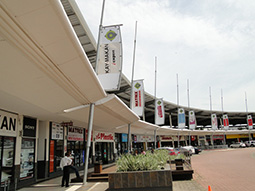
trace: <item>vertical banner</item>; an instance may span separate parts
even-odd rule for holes
[[[229,122],[228,115],[224,114],[226,115],[223,115],[223,122],[224,130],[228,130],[229,128]]]
[[[183,108],[179,108],[178,111],[178,128],[181,129],[185,128],[185,110]]]
[[[190,130],[194,130],[196,126],[196,122],[195,113],[194,111],[189,111],[189,128]]]
[[[119,90],[120,86],[120,82],[122,69],[122,45],[120,29],[120,25],[117,25],[113,26],[104,26],[100,32],[101,33],[100,44],[99,52],[98,69],[98,77],[103,87],[106,91],[110,91]]]
[[[131,96],[132,101],[131,110],[132,110],[139,116],[143,116],[144,104],[144,89],[143,80],[135,80],[137,81],[133,81],[133,94]]]
[[[247,118],[248,129],[250,130],[253,129],[253,123],[252,116],[250,115],[248,115]]]
[[[215,114],[211,114],[211,126],[213,130],[217,130],[218,128],[217,115]]]
[[[165,116],[164,109],[163,98],[158,99],[158,97],[155,101],[155,124],[159,125],[163,125],[165,122]]]
[[[52,140],[50,142],[50,155],[49,159],[50,158],[49,170],[50,174],[52,172],[54,172],[54,152],[55,148],[54,150],[55,146],[55,142],[56,141]]]

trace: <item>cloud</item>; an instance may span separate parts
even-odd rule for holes
[[[123,73],[130,79],[133,59],[134,31],[135,21],[138,21],[138,26],[135,69],[135,78],[144,79],[146,91],[152,94],[154,93],[154,69],[155,55],[158,59],[158,64],[157,95],[164,98],[169,101],[176,103],[176,73],[179,73],[180,97],[180,104],[187,106],[187,79],[190,79],[190,102],[193,107],[200,108],[209,109],[209,86],[213,88],[214,100],[214,108],[221,111],[220,94],[220,89],[224,90],[225,108],[234,111],[243,111],[242,103],[244,91],[246,91],[250,97],[249,102],[250,110],[255,111],[255,94],[254,90],[255,82],[253,75],[255,68],[254,62],[255,58],[255,40],[254,36],[255,32],[255,11],[254,13],[255,2],[251,1],[212,0],[200,1],[196,0],[192,1],[178,0],[139,0],[135,1],[125,0],[120,1],[116,0],[106,1],[104,20],[104,25],[123,24],[122,31],[124,57],[123,64]],[[101,1],[77,0],[78,3],[96,39],[97,39],[98,27],[100,19],[101,7]]]

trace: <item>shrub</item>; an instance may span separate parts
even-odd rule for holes
[[[141,171],[154,170],[158,170],[163,169],[165,165],[170,158],[168,152],[169,151],[163,150],[156,150],[158,151],[154,151],[154,153],[148,153],[145,155],[141,154],[134,156],[136,155],[126,154],[122,155],[117,161],[117,172],[134,171]]]

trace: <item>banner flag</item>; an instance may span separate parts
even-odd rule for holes
[[[194,111],[189,111],[189,128],[190,130],[194,130],[196,126],[196,122],[195,113]]]
[[[120,29],[120,25],[116,25],[114,26],[107,26],[103,27],[101,31],[99,52],[98,69],[98,77],[103,87],[106,91],[110,91],[119,90],[122,70],[122,45]]]
[[[248,115],[247,118],[248,129],[251,129],[249,130],[253,129],[253,123],[252,116],[250,115]]]
[[[179,108],[178,111],[178,128],[181,129],[185,128],[185,110],[183,108]]]
[[[165,122],[165,116],[164,109],[163,98],[159,98],[158,100],[158,97],[155,101],[155,124],[159,125],[163,125]]]
[[[132,101],[131,110],[135,112],[138,116],[143,116],[144,106],[144,89],[143,80],[134,80],[132,86],[133,84],[133,94],[131,96]]]
[[[224,130],[228,130],[229,128],[229,122],[228,115],[224,114],[226,115],[223,115],[223,122]]]
[[[211,114],[211,126],[213,130],[217,130],[218,129],[218,125],[217,116],[216,114]]]

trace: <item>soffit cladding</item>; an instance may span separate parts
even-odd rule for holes
[[[106,95],[94,71],[75,34],[59,1],[43,0],[39,1],[27,0],[2,0],[0,3],[1,6],[0,11],[1,15],[0,24],[0,53],[1,57],[0,74],[1,83],[0,87],[1,103],[1,108],[33,116],[44,119],[52,119],[67,120],[58,114],[65,109],[83,104],[87,104],[104,98]]]

